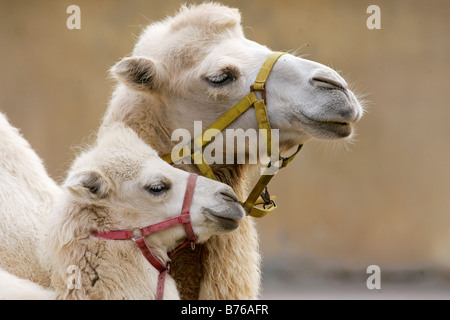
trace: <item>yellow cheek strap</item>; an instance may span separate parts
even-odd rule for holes
[[[212,169],[206,162],[203,157],[202,150],[212,139],[208,140],[204,140],[204,135],[206,131],[214,129],[218,132],[222,131],[235,120],[251,107],[254,107],[258,125],[264,138],[267,150],[267,154],[271,156],[271,129],[267,111],[265,89],[265,85],[273,67],[277,60],[286,53],[280,52],[273,52],[265,61],[258,74],[254,84],[251,88],[251,92],[226,112],[214,122],[200,135],[193,140],[195,144],[200,150],[192,153],[192,157],[202,175],[211,179],[217,180]],[[295,157],[299,152],[302,146],[301,144],[292,156],[285,158],[279,157],[279,167],[274,168],[275,164],[269,163],[265,171],[256,184],[245,201],[242,204],[248,215],[260,218],[271,212],[276,208],[275,197],[271,197],[268,193],[267,186],[277,170],[286,167]],[[181,151],[183,155],[191,154],[191,146],[187,145],[161,157],[171,165],[184,157],[179,155]],[[258,99],[255,94],[255,91],[260,91],[263,99]],[[264,207],[255,207],[260,204]]]

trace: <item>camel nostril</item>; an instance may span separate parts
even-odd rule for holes
[[[335,80],[323,77],[313,77],[312,80],[312,84],[318,87],[333,89],[346,90],[345,86],[339,82]]]
[[[238,200],[237,196],[233,193],[226,191],[221,191],[219,193],[225,201],[234,202],[238,202]]]

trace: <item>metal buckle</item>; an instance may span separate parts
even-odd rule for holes
[[[135,242],[137,241],[135,240],[142,238],[143,236],[143,234],[142,227],[138,226],[136,228],[135,226],[132,230],[133,237],[131,239]]]
[[[194,250],[195,250],[195,246],[196,248],[195,243],[196,242],[192,241],[190,242],[191,246],[191,249]]]
[[[269,209],[273,207],[275,207],[276,209],[277,206],[274,200],[270,200],[270,202],[263,205],[263,208],[266,209],[267,209],[266,206],[269,206]]]
[[[262,198],[266,205],[270,204],[272,200],[270,198],[270,194],[269,194],[267,186],[266,186],[264,191],[261,194],[261,198]]]
[[[264,102],[265,105],[267,105],[266,91],[265,84],[263,90],[256,90],[254,89],[254,85],[251,85],[250,88],[250,92],[259,92],[261,93],[261,97]]]
[[[263,208],[266,209],[267,209],[266,206],[269,206],[269,209],[273,207],[276,207],[276,204],[274,200],[272,199],[271,199],[267,186],[266,186],[264,191],[261,193],[261,197],[265,203],[263,204]]]

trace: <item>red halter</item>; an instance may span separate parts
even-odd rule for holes
[[[149,235],[156,232],[164,230],[176,225],[182,224],[184,228],[187,238],[185,242],[170,252],[168,257],[172,257],[173,254],[185,246],[190,243],[193,250],[195,248],[195,244],[198,240],[193,230],[191,223],[190,209],[192,201],[198,174],[191,173],[188,178],[183,205],[180,215],[143,228],[139,227],[127,230],[117,230],[102,232],[93,231],[92,235],[99,238],[111,240],[134,240],[147,260],[152,266],[156,268],[159,272],[156,296],[156,300],[163,300],[165,277],[168,271],[170,273],[170,260],[165,266],[153,253],[145,240],[145,236]]]

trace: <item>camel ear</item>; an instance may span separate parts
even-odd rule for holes
[[[143,91],[156,91],[164,85],[164,69],[161,65],[146,57],[139,56],[137,57],[131,57],[125,58],[112,67],[111,72],[116,78],[134,90]]]
[[[109,193],[111,189],[110,182],[99,173],[95,171],[85,171],[79,172],[71,176],[69,176],[65,184],[69,191],[76,197],[80,199],[87,200],[92,200],[105,198]]]

